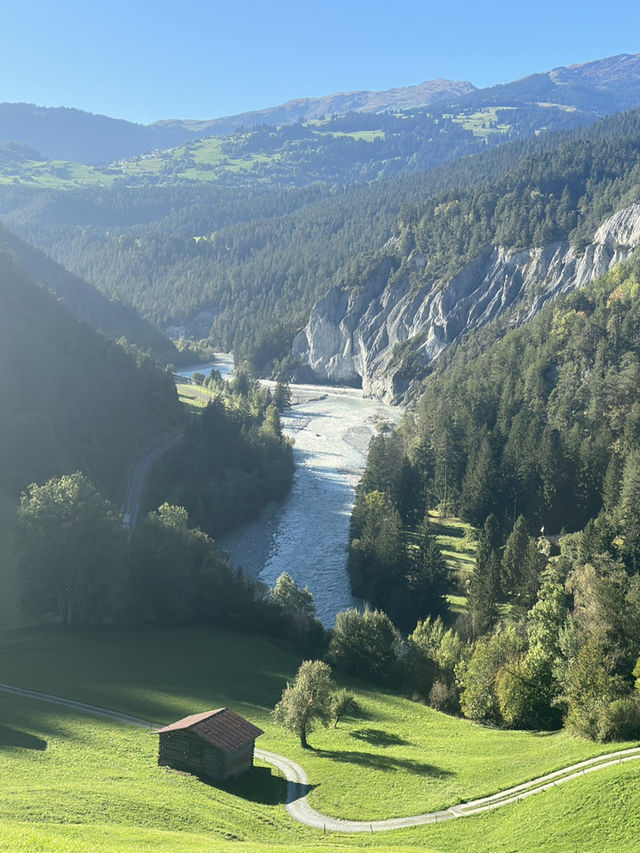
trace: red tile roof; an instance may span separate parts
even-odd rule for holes
[[[167,732],[182,730],[190,730],[207,741],[227,753],[233,752],[248,742],[254,740],[264,732],[236,713],[226,708],[214,710],[188,716],[156,731],[159,734]]]

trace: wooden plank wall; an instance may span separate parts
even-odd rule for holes
[[[208,743],[198,736],[187,731],[179,731],[160,734],[158,764],[216,779],[221,779],[241,774],[252,767],[254,754],[254,742],[250,742],[232,753],[226,754],[213,745]]]

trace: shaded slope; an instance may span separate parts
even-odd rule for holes
[[[96,329],[113,338],[125,337],[130,342],[143,349],[151,349],[155,356],[167,362],[177,362],[180,356],[173,344],[149,323],[141,318],[132,307],[109,298],[94,287],[68,271],[39,250],[19,238],[0,224],[0,249],[9,250],[30,278],[50,290],[58,297],[63,299],[68,309],[77,319],[87,321]]]
[[[126,468],[140,444],[178,423],[181,415],[171,375],[160,371],[150,359],[136,360],[122,349],[71,316],[52,294],[34,284],[7,252],[0,254],[0,397],[3,401],[0,417],[0,487],[16,492],[32,481],[42,481],[55,474],[81,469],[109,496],[116,497],[123,486]]]

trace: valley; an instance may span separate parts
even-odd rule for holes
[[[145,125],[70,108],[0,103],[0,786],[0,850],[29,851],[361,849],[530,853],[633,849],[640,831],[640,399],[640,54],[621,53],[482,87],[440,78],[421,84],[284,100],[280,105],[208,119],[168,118]],[[251,770],[225,782],[204,777],[201,744],[178,770],[157,765],[155,725],[217,707],[229,707],[263,730]]]

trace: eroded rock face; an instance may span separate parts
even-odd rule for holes
[[[592,242],[580,256],[566,241],[520,251],[489,246],[451,279],[435,279],[412,291],[407,276],[388,282],[394,263],[386,258],[361,289],[350,291],[332,288],[314,305],[306,328],[294,339],[292,354],[310,367],[318,381],[355,384],[361,380],[364,394],[391,400],[404,391],[399,376],[399,361],[394,355],[394,346],[409,341],[408,348],[425,363],[435,360],[445,348],[462,334],[485,324],[509,307],[522,302],[526,309],[520,319],[527,320],[551,297],[585,285],[629,257],[640,240],[640,204],[635,204],[613,215],[599,227]],[[416,269],[424,265],[425,259],[415,255],[409,261]]]

